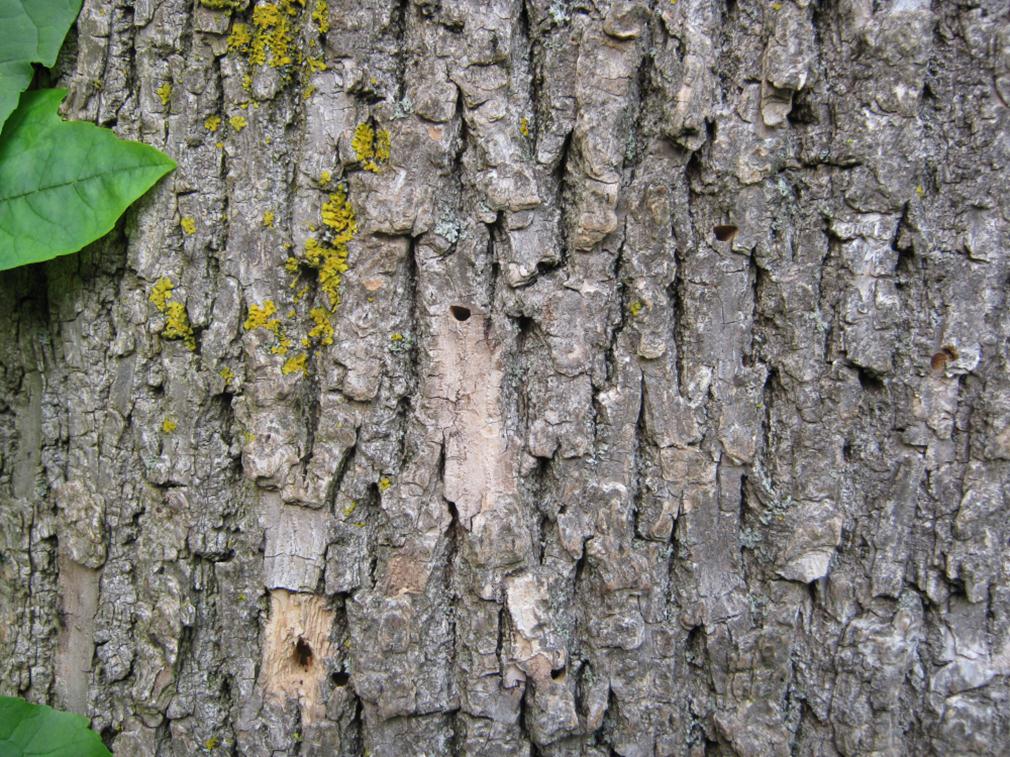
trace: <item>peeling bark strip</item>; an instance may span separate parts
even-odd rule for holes
[[[775,0],[159,0],[87,0],[57,72],[70,112],[166,150],[180,165],[115,232],[79,255],[0,275],[0,691],[85,711],[118,755],[512,755],[1003,755],[1010,740],[1010,518],[1010,174],[1010,20],[1006,0]]]

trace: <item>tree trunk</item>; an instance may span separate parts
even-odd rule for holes
[[[119,755],[243,754],[804,755],[1001,754],[1010,742],[1010,306],[1010,139],[1010,14],[1006,0],[415,0],[409,1],[87,0],[58,67],[69,116],[92,120],[167,151],[179,165],[110,236],[79,254],[0,276],[0,690],[85,713]]]

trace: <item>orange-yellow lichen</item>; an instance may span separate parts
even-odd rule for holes
[[[292,53],[293,36],[290,25],[289,17],[297,13],[292,0],[280,0],[280,3],[267,3],[257,6],[253,12],[252,20],[255,31],[250,50],[249,59],[254,66],[268,64],[273,67],[287,66],[293,62]]]
[[[181,340],[190,351],[196,350],[195,337],[184,304],[173,300],[172,293],[174,286],[169,277],[163,277],[155,283],[149,295],[149,300],[159,312],[165,316],[165,325],[161,334],[164,339],[171,340]]]
[[[167,106],[170,100],[172,91],[172,85],[166,81],[155,90],[161,101],[163,106]]]
[[[230,52],[248,53],[252,41],[252,34],[248,24],[241,22],[235,22],[227,40],[227,47]]]
[[[384,492],[389,489],[392,485],[392,481],[386,477],[381,477],[378,482],[378,487],[381,492]]]
[[[381,165],[387,162],[390,156],[390,136],[388,130],[379,130],[377,134],[372,126],[366,121],[356,126],[351,145],[356,157],[363,169],[378,174]]]
[[[308,355],[305,353],[300,353],[288,359],[283,365],[281,370],[284,375],[289,375],[296,372],[302,372],[303,374],[307,372],[307,365]]]
[[[311,15],[311,19],[316,25],[321,34],[325,34],[330,29],[329,14],[329,10],[327,0],[317,0]]]
[[[232,129],[237,133],[242,131],[247,125],[247,121],[245,117],[237,115],[229,118],[229,123]]]
[[[225,384],[228,385],[235,379],[235,374],[233,370],[228,367],[223,367],[219,372],[220,377],[224,380]]]
[[[329,170],[325,170],[320,173],[318,180],[319,185],[323,187],[328,186],[332,178],[332,174]]]
[[[161,424],[161,428],[162,432],[166,434],[170,434],[175,431],[177,427],[177,423],[170,417],[166,417]]]
[[[309,314],[315,325],[308,333],[309,339],[318,339],[324,345],[330,345],[333,343],[334,329],[331,319],[331,315],[329,311],[321,307],[315,307],[309,310]]]
[[[519,126],[519,130],[520,134],[524,137],[529,137],[529,123],[528,118],[524,116],[520,119]]]
[[[191,235],[195,233],[196,229],[196,223],[194,218],[190,216],[183,216],[180,220],[180,225],[184,233]]]
[[[274,211],[268,210],[263,213],[262,219],[262,223],[264,227],[271,228],[274,226],[275,220],[275,216]]]
[[[204,126],[209,132],[213,133],[217,131],[221,124],[222,118],[218,115],[213,115],[204,120]]]
[[[277,312],[276,306],[272,300],[267,300],[261,305],[254,304],[250,306],[248,316],[242,327],[247,331],[254,330],[258,328],[264,328],[278,336],[281,326],[280,321],[273,317]]]
[[[323,204],[321,211],[322,222],[329,229],[332,236],[330,240],[331,244],[336,245],[346,244],[352,240],[357,231],[357,225],[354,210],[348,199],[344,188],[338,188],[335,192],[330,194],[328,201]]]

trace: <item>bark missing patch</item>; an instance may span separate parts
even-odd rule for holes
[[[329,637],[334,621],[334,612],[326,606],[325,598],[314,594],[292,593],[282,589],[271,591],[270,616],[265,631],[262,672],[260,682],[267,694],[278,700],[289,698],[297,699],[300,705],[302,721],[306,723],[323,718],[325,714],[323,692],[326,676],[325,666],[320,662],[330,656],[331,648]]]

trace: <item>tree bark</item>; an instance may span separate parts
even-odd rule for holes
[[[1010,255],[1010,12],[1006,0],[524,0],[299,1],[87,0],[56,72],[69,91],[65,110],[167,151],[179,165],[110,235],[77,255],[0,275],[0,690],[85,713],[117,754],[994,755],[1010,745],[1010,306]]]

